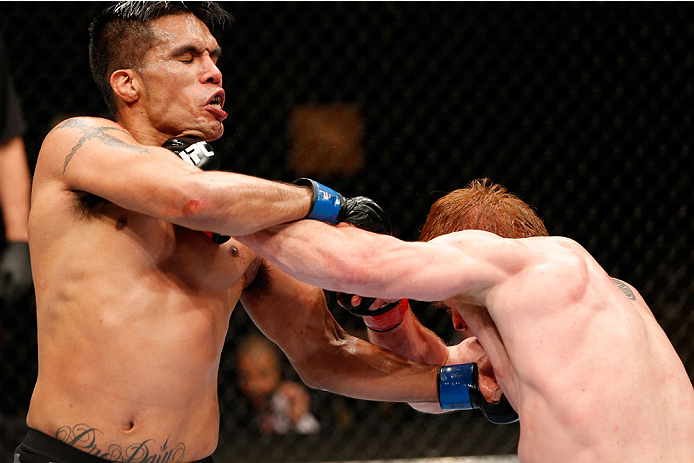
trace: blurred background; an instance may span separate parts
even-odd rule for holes
[[[414,240],[433,200],[477,177],[490,177],[536,208],[551,234],[571,237],[586,247],[612,276],[628,281],[640,291],[681,356],[691,378],[694,374],[694,302],[692,237],[693,193],[692,125],[694,58],[694,4],[689,2],[531,3],[223,2],[237,22],[226,30],[214,32],[225,52],[220,62],[227,94],[225,136],[213,145],[225,158],[223,168],[285,182],[308,175],[348,195],[370,195],[390,213],[397,237]],[[221,462],[325,461],[514,454],[518,440],[518,425],[493,426],[477,413],[460,412],[439,416],[420,415],[404,404],[385,404],[350,399],[295,387],[300,381],[281,354],[267,364],[276,378],[252,399],[248,389],[253,373],[238,367],[243,345],[258,332],[240,305],[233,313],[220,371],[221,434],[216,459]],[[43,138],[58,121],[73,115],[106,116],[106,108],[92,80],[88,64],[88,23],[104,5],[97,2],[4,2],[0,19],[0,28],[27,125],[24,136],[29,164],[32,169]],[[3,306],[0,316],[0,451],[6,456],[23,439],[25,414],[36,374],[35,315],[31,300],[12,307]],[[280,386],[296,391],[282,406],[303,404],[304,426],[268,427],[263,417]],[[448,316],[424,303],[413,307],[419,318],[445,340],[456,339]],[[365,337],[363,323],[347,314],[327,295],[335,318],[352,334]]]

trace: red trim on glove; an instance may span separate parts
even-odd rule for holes
[[[407,299],[402,299],[398,305],[386,313],[376,316],[367,316],[363,317],[365,325],[373,331],[380,332],[390,331],[400,325],[404,319],[409,309],[409,304]]]

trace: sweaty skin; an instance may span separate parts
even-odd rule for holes
[[[562,237],[505,239],[484,231],[470,230],[443,235],[428,242],[407,243],[390,236],[373,234],[353,227],[333,227],[310,219],[237,238],[294,277],[331,290],[391,300],[403,297],[423,301],[442,301],[453,311],[455,324],[463,320],[486,352],[500,386],[520,418],[519,459],[524,462],[694,462],[694,388],[676,352],[638,291],[621,281],[614,282],[580,244]],[[414,344],[398,351],[425,349],[446,349],[430,339],[417,342],[418,328],[407,328]]]
[[[322,290],[296,281],[258,258],[251,250],[233,238],[220,247],[212,243],[205,230],[227,235],[245,234],[304,217],[310,208],[311,190],[227,172],[202,172],[160,146],[165,139],[186,134],[213,140],[222,135],[225,115],[219,104],[210,104],[214,95],[223,95],[221,74],[216,65],[219,46],[204,24],[189,13],[158,17],[150,24],[159,39],[140,70],[118,70],[110,76],[117,107],[117,122],[96,118],[72,118],[60,124],[45,137],[35,171],[29,227],[29,238],[37,301],[38,375],[27,418],[30,427],[91,454],[113,461],[194,461],[211,455],[217,444],[220,417],[217,394],[220,357],[232,311],[239,299],[258,328],[280,347],[309,386],[361,398],[407,402],[436,400],[436,367],[417,364],[346,334],[329,314]]]

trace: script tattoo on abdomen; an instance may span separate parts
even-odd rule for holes
[[[185,444],[181,442],[170,448],[168,439],[160,446],[151,438],[138,443],[131,444],[124,448],[113,443],[106,448],[99,447],[96,443],[97,435],[103,435],[102,431],[81,422],[73,427],[65,426],[58,429],[55,434],[56,439],[96,457],[116,462],[139,463],[181,463],[185,455]]]
[[[90,126],[78,119],[73,119],[66,122],[53,130],[60,130],[70,128],[76,128],[80,130],[83,135],[67,156],[66,156],[63,169],[63,175],[69,163],[76,152],[83,146],[85,142],[92,139],[96,139],[109,146],[113,146],[132,150],[143,153],[150,153],[147,149],[132,145],[117,138],[106,132],[113,131],[129,134],[123,129],[115,127],[96,127]]]

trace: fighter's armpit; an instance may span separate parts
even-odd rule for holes
[[[633,292],[626,283],[620,280],[615,278],[611,278],[612,280],[615,284],[623,293],[628,299],[636,301],[636,298]]]
[[[125,149],[141,153],[149,153],[149,150],[141,146],[123,140],[112,135],[112,133],[120,133],[131,136],[127,131],[119,127],[96,125],[88,123],[86,119],[82,118],[74,118],[66,121],[55,128],[51,132],[69,129],[76,129],[81,133],[81,137],[66,156],[63,166],[63,174],[65,173],[68,165],[76,153],[87,141],[94,140],[98,140],[108,146]]]
[[[270,287],[270,277],[269,273],[270,271],[269,267],[262,258],[256,257],[252,263],[249,266],[244,275],[245,281],[243,291],[247,294],[256,294],[267,293]]]

